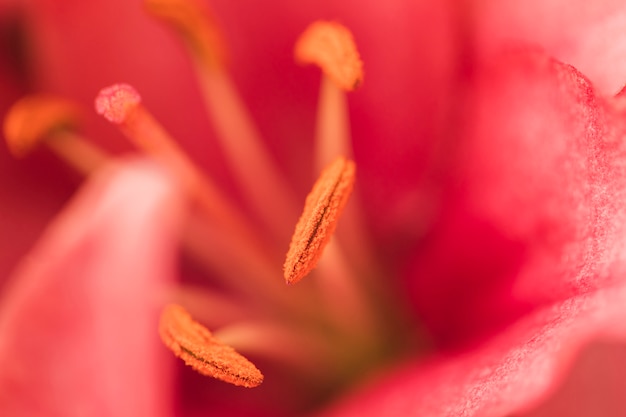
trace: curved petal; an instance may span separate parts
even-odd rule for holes
[[[576,67],[588,76],[603,94],[616,94],[626,83],[626,37],[623,30],[626,19],[626,5],[621,0],[602,0],[593,2],[560,0],[543,1],[493,0],[475,2],[477,20],[476,25],[479,35],[478,42],[481,47],[493,48],[508,42],[536,43],[547,50],[551,55]]]
[[[176,245],[175,233],[182,207],[179,193],[173,181],[153,162],[139,160],[114,166],[92,179],[52,225],[34,250],[25,258],[1,300],[0,311],[0,414],[15,416],[47,415],[52,416],[136,416],[141,415],[166,416],[171,409],[171,378],[169,356],[158,340],[158,297],[163,285],[172,280]]]
[[[595,340],[615,341],[626,344],[626,313],[623,307],[626,303],[626,287],[620,286],[577,297],[535,312],[481,346],[460,354],[436,358],[424,363],[415,363],[364,389],[347,402],[324,415],[337,417],[360,416],[442,416],[495,417],[528,411],[544,401],[561,383],[576,356],[584,346]],[[624,406],[615,403],[613,411]]]
[[[626,400],[624,396],[622,387],[626,386],[626,344],[618,341],[596,341],[585,348],[574,364],[573,368],[566,376],[561,386],[557,387],[551,395],[528,413],[524,413],[522,417],[546,417],[550,416],[573,417],[582,417],[596,415],[601,415],[607,417],[618,417],[626,415]]]
[[[488,64],[476,68],[465,92],[463,117],[457,121],[458,133],[445,144],[447,159],[442,171],[446,172],[441,211],[435,225],[421,245],[411,267],[411,292],[418,312],[440,345],[456,345],[467,337],[478,339],[501,328],[537,306],[592,290],[622,280],[626,197],[624,160],[626,149],[621,139],[626,129],[616,99],[599,97],[588,80],[573,68],[550,58],[542,52],[524,49],[496,55]]]

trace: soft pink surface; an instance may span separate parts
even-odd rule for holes
[[[591,339],[623,344],[621,348],[613,347],[607,350],[616,358],[621,358],[614,366],[624,365],[623,346],[626,329],[623,306],[626,301],[626,287],[620,286],[577,297],[534,312],[497,336],[476,348],[461,354],[435,357],[423,362],[407,365],[392,377],[379,379],[371,387],[360,392],[343,406],[322,415],[342,417],[355,416],[469,416],[494,417],[510,415],[525,415],[557,387],[568,375],[572,360]],[[583,410],[603,411],[600,415],[616,416],[626,409],[626,401],[623,395],[608,395],[598,398],[598,394],[574,391],[548,401],[545,406],[562,412],[551,415],[558,416],[576,416],[575,412]],[[626,382],[625,375],[605,369],[606,357],[597,355],[587,359],[583,369],[578,368],[574,385],[583,382],[610,390],[619,390]],[[578,410],[567,404],[576,400]]]
[[[22,262],[8,286],[0,305],[0,415],[16,417],[27,416],[168,416],[171,409],[172,376],[170,370],[173,359],[158,341],[157,328],[161,291],[173,279],[174,235],[181,211],[180,197],[172,181],[152,162],[132,161],[111,168],[92,179],[50,226],[38,244]]]

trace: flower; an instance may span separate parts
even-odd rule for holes
[[[386,284],[403,288],[422,330],[390,329],[389,334],[414,343],[414,334],[428,334],[432,347],[410,348],[414,359],[397,361],[398,368],[365,382],[352,396],[325,410],[328,415],[505,415],[514,413],[571,415],[604,406],[603,415],[621,415],[621,396],[599,401],[588,389],[580,396],[575,392],[591,383],[607,393],[619,386],[618,366],[598,369],[605,357],[622,364],[624,285],[621,278],[624,222],[622,173],[623,97],[614,94],[621,83],[619,71],[606,71],[606,61],[590,59],[585,50],[622,18],[624,12],[618,2],[607,1],[588,10],[569,8],[565,16],[553,16],[561,2],[524,3],[532,18],[523,16],[516,2],[423,2],[381,4],[375,16],[349,2],[334,5],[276,2],[261,19],[246,2],[214,6],[232,42],[233,73],[281,169],[296,174],[292,180],[298,189],[306,188],[312,144],[291,139],[313,131],[314,72],[289,67],[292,43],[309,21],[331,12],[353,29],[365,61],[366,79],[363,89],[352,96],[350,104],[358,182],[378,244],[378,256],[385,260]],[[81,307],[94,312],[106,335],[121,331],[138,338],[137,344],[110,344],[77,326],[52,333],[36,308],[48,293],[21,298],[6,290],[0,354],[5,363],[16,363],[28,382],[39,372],[44,385],[59,374],[53,361],[36,361],[10,343],[40,335],[52,350],[75,366],[63,342],[76,340],[87,344],[85,364],[111,359],[103,384],[78,390],[64,389],[59,414],[75,414],[99,401],[112,415],[133,409],[133,414],[168,413],[166,404],[150,402],[169,398],[167,366],[154,366],[155,357],[162,354],[142,331],[153,317],[144,296],[171,278],[172,228],[181,211],[158,209],[166,200],[181,204],[183,186],[161,169],[146,161],[129,163],[102,178],[78,207],[102,208],[102,217],[90,218],[88,209],[70,211],[34,254],[58,260],[59,269],[17,272],[15,282],[28,282],[33,275],[55,288],[82,289],[95,299],[79,297]],[[183,56],[165,32],[158,32],[134,9],[108,1],[100,9],[76,3],[73,8],[42,0],[38,9],[29,9],[40,44],[40,84],[86,104],[98,88],[125,78],[141,91],[144,103],[182,140],[184,147],[220,179],[226,170],[211,142],[201,141],[199,132],[213,132],[202,117],[202,107]],[[241,402],[276,411],[276,401],[289,402],[303,393],[288,385],[264,382],[257,394],[236,392],[240,402],[234,404],[232,388],[199,380],[197,375],[185,372],[180,393],[183,413],[252,411]],[[84,274],[100,285],[106,271],[122,275],[124,266],[138,272],[137,287],[127,289],[138,299],[121,305],[137,307],[142,318],[124,325],[123,311],[108,315],[114,304],[80,279]],[[117,372],[143,349],[145,395],[116,397]],[[56,233],[82,236],[77,247],[94,254],[93,258],[53,250],[61,240]],[[94,116],[85,131],[101,141],[113,134]],[[148,200],[146,206],[130,209],[121,204],[134,194]],[[147,252],[127,259],[125,237]],[[33,395],[49,413],[46,390],[34,385]],[[79,372],[70,368],[67,388],[80,388]],[[560,30],[532,30],[540,16]],[[130,34],[109,23],[138,22]],[[623,45],[617,40],[601,51],[609,57]],[[142,36],[161,40],[159,49],[146,47]],[[78,258],[86,273],[76,276],[70,264]],[[570,374],[575,357],[592,342],[591,347]],[[35,313],[9,316],[24,306]],[[74,30],[90,36],[62,38]],[[63,329],[60,313],[49,320]],[[382,371],[378,360],[364,366]],[[89,21],[89,29],[72,26]],[[573,398],[581,403],[567,409]],[[175,111],[184,102],[185,114]],[[165,373],[155,380],[150,372]]]

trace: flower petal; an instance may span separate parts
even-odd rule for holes
[[[626,82],[626,38],[623,28],[626,23],[626,4],[620,0],[601,0],[592,2],[561,0],[544,1],[540,0],[525,1],[509,0],[490,0],[477,2],[474,6],[478,9],[476,27],[478,34],[478,44],[482,48],[500,47],[503,43],[512,42],[534,43],[544,48],[554,57],[575,66],[589,77],[603,94],[616,94]]]
[[[93,178],[51,226],[37,246],[24,260],[2,298],[0,311],[0,415],[15,416],[45,415],[50,416],[166,416],[171,408],[171,379],[169,355],[158,341],[158,297],[163,285],[172,280],[176,245],[175,233],[182,207],[176,184],[154,162],[139,160],[115,165]]]
[[[581,349],[593,340],[614,341],[626,344],[626,286],[605,289],[574,298],[535,312],[489,341],[472,350],[454,355],[438,357],[424,363],[416,363],[403,369],[354,395],[351,400],[323,415],[337,417],[360,416],[436,416],[495,417],[527,411],[544,401],[559,385],[568,372],[572,362]]]
[[[623,278],[626,224],[626,172],[623,162],[626,152],[622,137],[626,130],[616,99],[599,97],[590,82],[573,68],[558,62],[537,51],[517,50],[497,55],[490,63],[476,68],[465,93],[463,118],[458,121],[458,134],[445,144],[449,164],[440,170],[446,172],[441,211],[435,225],[415,256],[411,272],[412,293],[419,313],[440,345],[461,343],[465,335],[478,339],[505,326],[536,306],[612,284]]]

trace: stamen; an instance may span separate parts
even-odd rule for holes
[[[314,63],[321,67],[322,71],[340,87],[347,91],[352,91],[359,87],[363,80],[363,65],[353,39],[351,32],[343,26],[335,22],[317,21],[309,26],[296,42],[295,55],[297,61],[306,64]]]
[[[349,118],[345,92],[341,89],[331,80],[328,77],[324,76],[321,81],[317,114],[315,138],[315,156],[314,165],[317,172],[325,167],[339,156],[353,157],[353,153],[351,139]]]
[[[348,200],[355,181],[355,163],[340,156],[323,171],[306,200],[303,213],[296,226],[284,265],[284,276],[288,284],[296,283],[309,273],[316,265],[333,233],[340,215]]]
[[[148,12],[156,18],[161,20],[176,30],[205,65],[216,67],[222,66],[225,59],[225,55],[221,35],[208,10],[199,2],[195,0],[145,0],[144,4]]]
[[[217,43],[212,39],[220,36],[204,36],[203,32],[218,33],[217,29],[206,10],[200,10],[198,5],[192,0],[147,0],[146,4],[155,16],[174,28],[182,37],[189,47],[202,92],[206,108],[233,173],[245,197],[268,228],[280,239],[288,239],[290,231],[288,225],[297,218],[297,206],[292,191],[285,177],[277,168],[247,109],[227,71],[223,65],[214,65],[213,60],[207,59],[207,55],[222,55],[222,43]]]
[[[116,84],[102,90],[96,98],[95,105],[97,112],[113,123],[118,125],[124,134],[139,148],[161,160],[175,172],[181,179],[201,206],[213,220],[217,220],[231,232],[251,245],[250,227],[240,212],[209,178],[205,177],[201,173],[169,134],[153,117],[141,103],[141,98],[134,88],[126,84]]]
[[[353,158],[353,153],[346,95],[346,91],[350,91],[361,85],[363,80],[363,65],[350,31],[338,23],[318,21],[313,23],[299,38],[295,46],[295,55],[297,60],[304,63],[314,63],[320,66],[325,75],[321,79],[316,126],[314,167],[317,172],[340,156]],[[366,231],[364,216],[360,208],[359,196],[356,191],[352,202],[346,209],[346,219],[343,223],[340,238],[348,256],[362,270],[373,270],[373,245]]]
[[[308,329],[304,326],[285,323],[278,323],[274,321],[260,318],[256,320],[246,320],[232,323],[215,332],[216,337],[231,346],[236,346],[239,351],[252,354],[256,356],[270,359],[278,363],[306,373],[309,378],[333,370],[335,364],[329,362],[335,348],[332,341],[316,332]]]
[[[105,152],[95,146],[74,132],[79,123],[80,116],[78,107],[71,102],[53,96],[43,95],[32,95],[22,98],[11,107],[4,120],[4,133],[8,147],[12,154],[17,157],[23,157],[32,151],[41,144],[45,144],[61,159],[80,173],[87,175],[108,161],[108,157]]]
[[[160,160],[172,170],[179,177],[205,215],[192,220],[184,235],[185,245],[199,261],[206,262],[218,272],[215,276],[220,279],[228,286],[245,294],[252,294],[274,300],[280,299],[288,303],[286,295],[280,295],[275,279],[277,271],[275,261],[268,249],[255,233],[254,229],[239,210],[208,177],[204,176],[170,135],[154,118],[141,103],[141,98],[134,88],[125,84],[116,84],[101,91],[96,99],[95,105],[98,112],[117,125],[127,138],[139,148]],[[244,274],[239,272],[245,270]]]
[[[164,308],[161,317],[159,327],[159,333],[164,344],[177,356],[199,373],[239,386],[250,388],[259,386],[263,381],[263,375],[252,363],[229,346],[224,344],[211,335],[209,330],[197,322],[193,320],[183,307],[176,305],[169,305]]]

